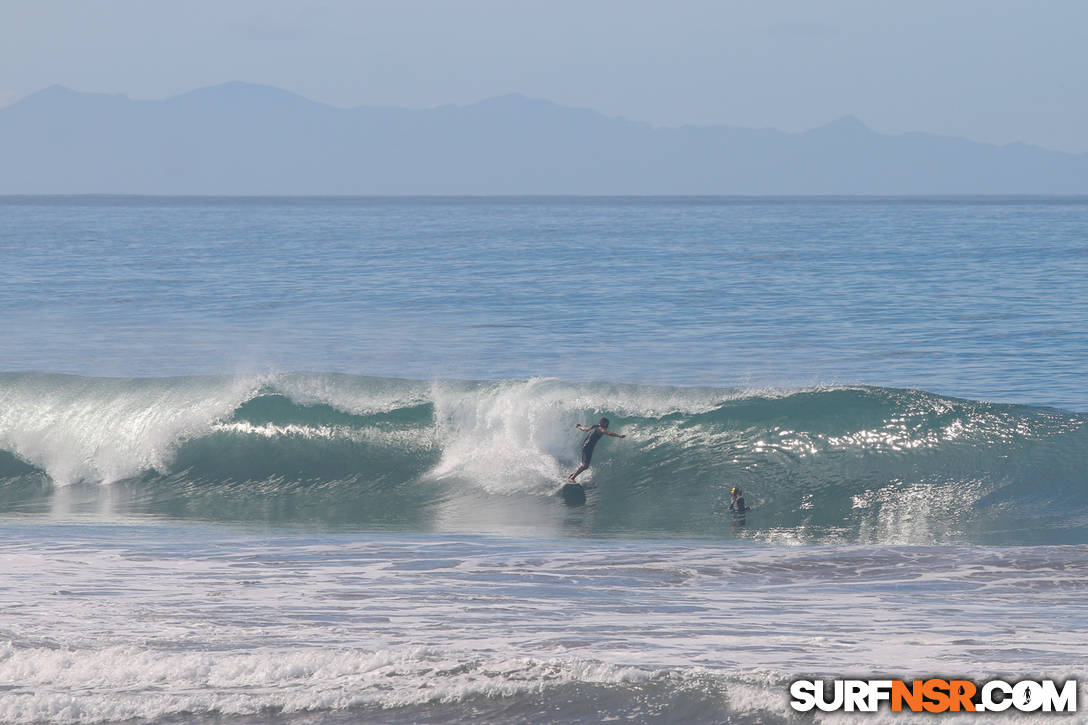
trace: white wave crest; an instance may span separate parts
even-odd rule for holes
[[[596,683],[640,683],[656,675],[653,671],[586,660],[567,659],[503,658],[486,659],[433,648],[371,651],[318,649],[264,650],[245,652],[169,652],[123,646],[92,650],[20,648],[0,644],[0,681],[16,685],[0,691],[0,721],[11,723],[93,723],[133,719],[152,720],[184,713],[237,716],[268,712],[294,713],[363,707],[394,708],[433,702],[458,702],[473,696],[504,697],[541,690],[569,682]]]
[[[232,412],[265,382],[262,378],[229,378],[112,379],[49,375],[6,376],[0,388],[0,448],[45,471],[58,486],[85,480],[109,483],[152,469],[161,471],[167,467],[180,441],[206,433],[214,422]]]

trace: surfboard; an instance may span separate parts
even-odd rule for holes
[[[565,503],[570,504],[581,504],[585,503],[585,489],[581,484],[568,482],[562,485],[557,494],[562,497]]]

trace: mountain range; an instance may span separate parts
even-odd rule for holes
[[[163,100],[133,100],[121,95],[82,93],[54,85],[0,110],[0,194],[423,195],[575,194],[580,195],[798,195],[1088,194],[1088,154],[1068,154],[1016,143],[1001,146],[923,133],[879,134],[851,115],[803,133],[724,126],[659,127],[513,94],[471,104],[419,110],[363,107],[343,110],[274,87],[229,82]]]

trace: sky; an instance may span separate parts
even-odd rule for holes
[[[1088,152],[1088,3],[1083,0],[716,0],[602,0],[442,0],[212,0],[0,0],[0,106],[56,83],[80,91],[119,93],[138,99],[160,99],[231,80],[273,85],[337,107],[386,106],[418,108],[467,103],[512,92],[658,125],[729,125],[803,131],[851,113],[882,134],[922,131],[1000,144],[1018,141],[1067,152]]]

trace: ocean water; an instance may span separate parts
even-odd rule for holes
[[[708,722],[843,722],[848,715],[793,715],[787,685],[806,676],[1084,678],[1088,646],[1088,198],[791,199],[641,198],[303,199],[0,197],[0,723]],[[604,416],[627,438],[599,442],[583,496],[559,496],[560,481],[577,465],[582,425]],[[754,508],[740,520],[727,510],[734,485]],[[912,722],[911,717],[884,711],[866,722]]]

